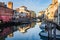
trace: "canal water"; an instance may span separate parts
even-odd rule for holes
[[[8,27],[4,28],[2,33],[1,33],[3,37],[3,38],[0,39],[4,40],[44,40],[40,38],[42,37],[38,34],[42,31],[41,30],[40,28],[41,22],[35,23],[37,22],[33,22],[30,24],[23,24],[21,25]]]

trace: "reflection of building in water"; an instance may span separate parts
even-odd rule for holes
[[[9,36],[7,37],[13,37],[13,33],[11,33],[7,35]]]
[[[24,27],[20,26],[18,28],[19,31],[23,33],[27,32],[27,30],[35,26],[36,23],[33,22],[33,23],[25,25]]]
[[[14,36],[13,33],[14,32],[18,30],[23,33],[27,32],[27,30],[33,27],[35,27],[33,26],[37,23],[34,22],[30,24],[25,24],[17,26],[5,27],[1,29],[3,29],[0,33],[0,40],[2,38],[3,39],[7,37],[11,37],[10,38]]]
[[[37,22],[38,25],[41,25],[42,22]]]
[[[0,36],[4,36],[3,37],[7,35],[12,32],[12,27],[7,27],[3,29],[1,33],[0,31]]]
[[[36,26],[34,25],[37,23],[33,22],[31,24],[31,28]]]
[[[25,25],[23,28],[23,26],[19,26],[18,29],[20,32],[25,33],[27,30],[28,29],[31,27],[30,24]]]
[[[13,35],[11,34],[13,31],[13,27],[3,27],[5,28],[1,28],[3,29],[0,33],[0,37],[4,39],[4,38],[8,36],[6,35],[9,35],[9,37],[13,37]]]
[[[4,37],[0,37],[0,40],[5,40],[5,38]]]

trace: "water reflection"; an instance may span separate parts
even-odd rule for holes
[[[38,34],[41,32],[40,25],[41,25],[41,22],[36,23],[36,22],[33,22],[31,24],[22,24],[22,25],[18,25],[18,26],[11,26],[9,27],[7,26],[7,27],[2,28],[3,30],[0,32],[0,40],[43,40],[44,38]],[[42,38],[41,38],[42,37]],[[42,38],[43,38],[43,39]]]
[[[32,22],[31,24],[23,24],[18,26],[10,26],[10,27],[4,27],[4,28],[2,28],[3,30],[0,32],[0,38],[1,40],[10,40],[12,38],[16,37],[15,35],[17,35],[18,36],[18,34],[20,34],[20,36],[19,37],[22,37],[21,39],[26,38],[27,39],[27,37],[29,37],[29,40],[31,39],[30,38],[29,35],[34,36],[36,35],[35,33],[37,33],[38,32],[38,24],[36,25],[36,22]],[[27,35],[27,37],[24,37],[24,35]],[[39,32],[40,32],[40,29],[39,29]],[[15,39],[12,39],[12,40],[15,40]],[[23,35],[23,36],[21,36],[21,35]],[[22,34],[25,33],[25,34]],[[34,34],[35,34],[35,35]],[[38,35],[39,36],[39,35]],[[20,39],[20,38],[19,38]],[[38,39],[38,38],[37,38]],[[24,40],[25,40],[25,39]]]
[[[5,40],[5,39],[7,36],[8,35],[13,32],[13,27],[4,27],[2,31],[0,33],[0,40]]]
[[[47,31],[47,29],[45,29],[46,28],[40,25],[46,24],[41,22],[35,23],[37,22],[33,22],[30,24],[23,24],[16,26],[17,25],[13,26],[8,26],[10,27],[6,26],[8,27],[5,26],[1,28],[0,29],[1,30],[0,33],[0,40],[48,40],[48,38],[40,35],[41,32],[45,32],[40,29],[44,29],[45,31],[46,33]],[[44,34],[47,35],[49,34]],[[44,28],[41,28],[42,27]],[[60,39],[59,38],[59,40],[60,40]]]
[[[25,24],[18,26],[19,33],[20,32],[24,33],[27,32],[28,29],[35,27],[35,24],[37,23],[34,22],[30,24]]]
[[[6,35],[11,38],[12,36],[13,38],[13,33],[9,33],[11,34]]]

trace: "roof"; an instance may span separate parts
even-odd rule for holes
[[[6,8],[10,10],[14,10],[12,9],[11,9],[6,6],[1,6],[0,4],[0,7]]]

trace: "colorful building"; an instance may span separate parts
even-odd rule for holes
[[[13,10],[8,8],[4,3],[0,2],[0,21],[7,22],[11,21],[12,19],[13,14]]]
[[[16,11],[20,13],[21,15],[25,15],[22,17],[30,18],[31,17],[31,13],[30,12],[27,8],[28,7],[22,6],[21,7],[16,9]]]
[[[34,11],[30,10],[31,14],[31,18],[34,19],[32,18],[36,18],[36,13]]]
[[[58,3],[58,19],[57,22],[58,20],[58,25],[60,25],[60,0]]]
[[[55,17],[57,14],[58,4],[58,0],[52,0],[52,2],[45,11],[46,16],[48,20],[54,21],[56,17]]]
[[[38,17],[41,17],[45,12],[46,11],[41,11],[38,13]]]

